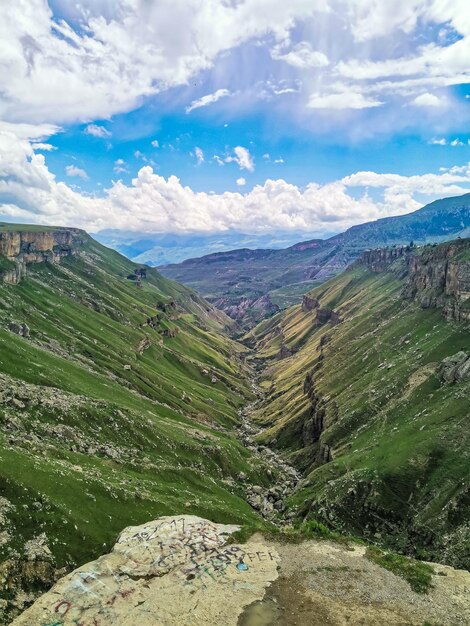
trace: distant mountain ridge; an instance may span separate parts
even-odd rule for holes
[[[262,308],[257,307],[255,312],[251,305],[263,297],[268,308],[266,313],[272,313],[273,305],[281,308],[298,302],[306,291],[343,270],[366,249],[414,242],[419,245],[468,236],[470,232],[470,192],[461,196],[446,198],[435,201],[410,214],[385,218],[352,227],[345,232],[325,240],[317,239],[301,242],[284,249],[264,249],[252,250],[247,248],[215,253],[159,268],[162,274],[196,289],[211,302],[237,319],[243,319],[247,324],[260,320],[264,316]],[[239,315],[239,306],[244,308],[244,315]]]

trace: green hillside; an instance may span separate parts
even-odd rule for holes
[[[246,502],[236,479],[241,470],[257,484],[266,484],[265,472],[234,436],[234,425],[238,423],[238,408],[253,396],[247,383],[249,370],[243,363],[243,347],[229,340],[223,331],[231,321],[192,291],[159,275],[154,269],[140,267],[83,234],[73,250],[63,248],[61,263],[27,263],[27,275],[16,284],[2,283],[2,274],[18,261],[2,257],[5,267],[0,267],[0,519],[1,573],[14,573],[27,588],[38,584],[34,576],[23,572],[19,565],[31,546],[30,542],[43,532],[57,568],[86,562],[107,550],[124,526],[139,524],[162,515],[185,512],[224,522],[259,524],[260,518]],[[30,254],[32,245],[21,243],[21,255]],[[14,592],[6,585],[0,593],[7,600]]]
[[[305,476],[291,502],[301,516],[317,519],[336,529],[350,532],[424,558],[443,560],[462,566],[470,567],[469,539],[470,411],[470,299],[470,239],[440,246],[370,253],[366,260],[307,294],[303,303],[260,323],[246,338],[255,349],[265,398],[254,417],[265,430],[259,439],[286,451]]]

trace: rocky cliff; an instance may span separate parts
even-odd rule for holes
[[[444,244],[415,248],[408,246],[370,250],[364,252],[358,263],[365,266],[371,271],[377,273],[393,271],[397,274],[406,278],[406,284],[402,292],[403,297],[414,300],[423,308],[435,308],[442,309],[447,320],[470,321],[470,239],[458,239]]]
[[[33,226],[30,230],[25,227],[15,230],[8,226],[0,226],[0,257],[4,257],[4,261],[0,266],[0,278],[4,283],[17,284],[26,273],[28,265],[45,262],[52,263],[59,263],[63,257],[75,254],[79,246],[86,242],[86,234],[78,229],[68,229],[62,228],[43,230],[38,230]]]

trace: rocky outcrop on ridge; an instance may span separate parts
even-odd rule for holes
[[[392,271],[402,277],[407,279],[402,294],[404,298],[415,300],[423,309],[432,308],[442,309],[444,315],[448,320],[465,321],[470,321],[470,239],[458,239],[448,243],[417,248],[410,246],[405,246],[372,250],[364,252],[358,263],[365,266],[371,271],[379,273]],[[401,260],[401,264],[396,263]]]
[[[42,231],[30,230],[10,230],[2,231],[0,226],[0,257],[5,257],[8,264],[3,270],[0,266],[0,279],[4,282],[10,284],[17,284],[26,275],[27,265],[47,262],[52,264],[59,263],[63,257],[70,256],[76,253],[77,247],[83,244],[86,239],[85,233],[78,229],[54,229]]]
[[[14,626],[52,625],[71,626],[79,623],[101,626],[140,624],[138,626],[195,626],[223,624],[227,626],[235,626],[244,607],[262,599],[269,584],[276,579],[279,559],[276,549],[257,542],[246,545],[226,544],[230,536],[239,526],[218,524],[189,514],[161,518],[140,526],[126,528],[119,537],[111,552],[81,567],[62,579],[30,608],[13,622]]]

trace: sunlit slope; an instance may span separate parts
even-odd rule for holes
[[[443,360],[463,350],[470,355],[470,335],[468,322],[445,320],[440,309],[422,309],[415,300],[403,298],[406,268],[398,261],[386,272],[374,273],[360,266],[346,272],[310,293],[309,298],[318,300],[318,307],[311,310],[296,306],[259,325],[248,335],[248,340],[259,349],[257,357],[269,360],[261,383],[267,394],[262,407],[256,412],[256,418],[266,429],[262,438],[285,450],[305,473],[306,479],[292,501],[304,515],[324,520],[332,526],[392,544],[402,549],[416,550],[421,556],[446,559],[458,563],[468,563],[469,481],[470,470],[469,401],[470,384],[468,379],[447,384],[442,378]],[[318,322],[318,309],[332,309],[339,318],[322,324]]]
[[[1,549],[4,557],[22,557],[25,543],[44,531],[57,565],[83,562],[102,553],[125,525],[138,524],[164,514],[189,512],[220,521],[256,521],[256,515],[243,499],[235,479],[241,470],[261,482],[265,480],[233,433],[238,409],[250,396],[240,345],[230,341],[222,331],[229,320],[192,291],[166,279],[148,267],[142,280],[129,280],[136,268],[135,264],[87,237],[77,254],[63,259],[60,265],[45,263],[28,266],[28,276],[15,285],[0,284],[0,489],[6,536]],[[29,328],[29,337],[16,334],[23,323]]]

